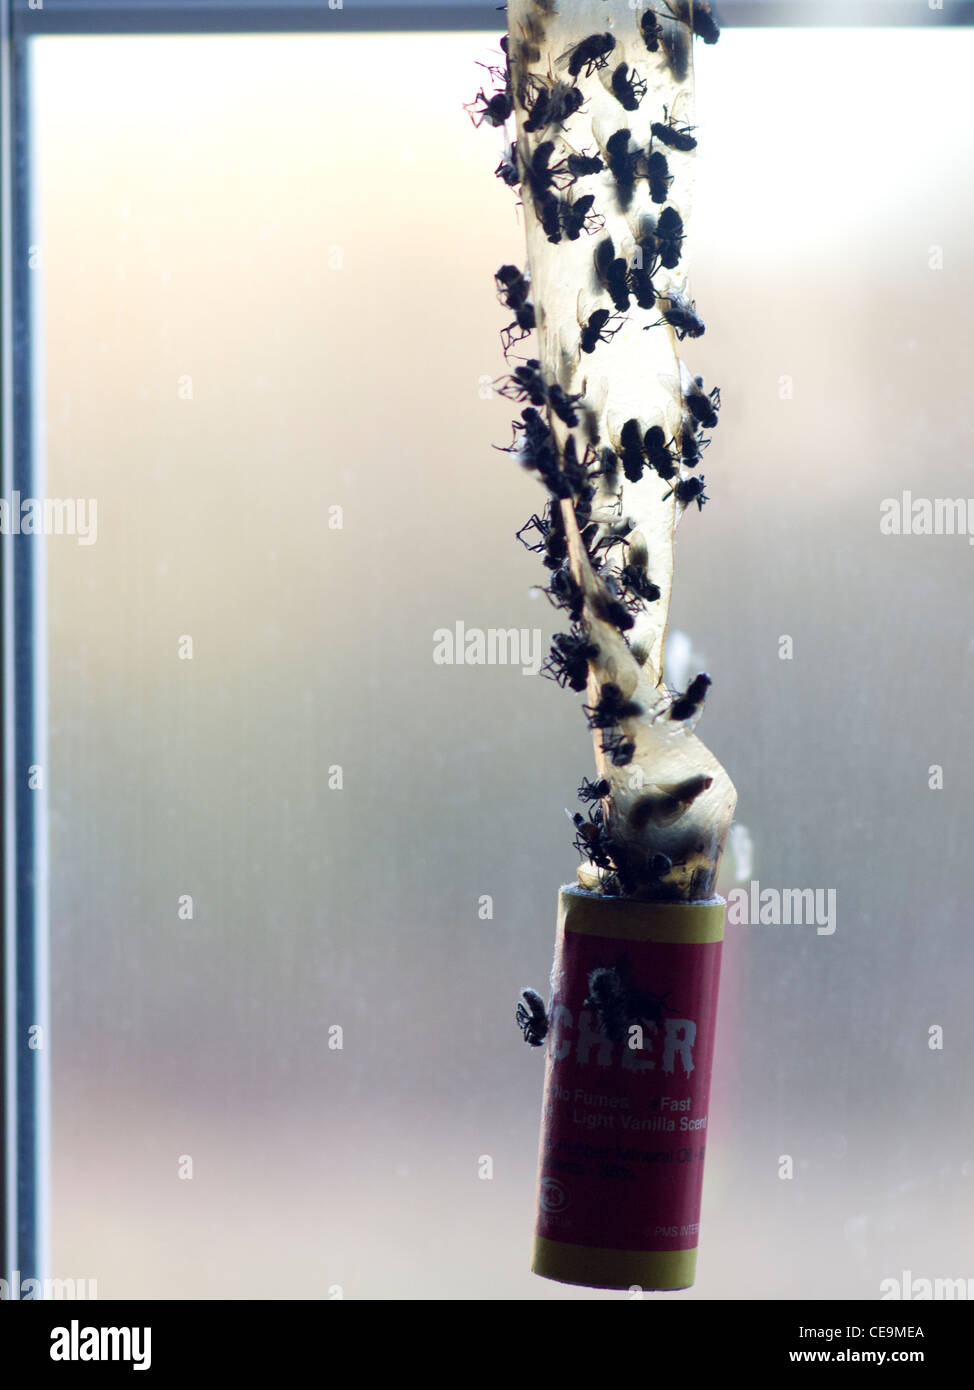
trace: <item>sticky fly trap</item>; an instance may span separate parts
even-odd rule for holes
[[[716,875],[737,798],[728,775],[695,734],[712,681],[702,672],[679,692],[663,682],[663,657],[674,564],[674,532],[689,510],[695,520],[711,496],[702,467],[721,399],[679,356],[706,328],[688,285],[688,235],[694,156],[692,41],[717,42],[718,28],[708,3],[666,0],[641,10],[615,0],[510,0],[502,62],[490,70],[496,89],[477,93],[471,117],[502,135],[497,176],[518,195],[526,233],[527,265],[499,267],[495,285],[509,321],[501,333],[508,369],[496,389],[521,407],[507,450],[518,464],[537,475],[548,499],[517,534],[548,570],[547,595],[569,624],[553,641],[543,674],[578,693],[594,743],[595,775],[578,788],[585,810],[572,815],[579,881],[561,891],[551,1002],[526,989],[516,1009],[526,1042],[548,1052],[533,1269],[550,1278],[597,1287],[682,1288],[694,1278],[724,903],[715,897]]]

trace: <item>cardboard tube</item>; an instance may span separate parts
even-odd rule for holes
[[[566,886],[560,892],[540,1151],[538,1209],[532,1270],[548,1279],[600,1288],[683,1289],[694,1283],[725,902],[719,898],[704,903],[646,903],[602,897]],[[626,1005],[608,1025],[618,1040],[608,1037],[590,994],[589,977],[598,968],[614,969],[626,990]]]

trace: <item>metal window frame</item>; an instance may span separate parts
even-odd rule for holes
[[[43,536],[4,536],[0,538],[0,910],[2,917],[0,1051],[0,1248],[10,1297],[19,1297],[21,1281],[46,1277],[48,1237],[49,1065],[47,925],[47,818],[45,569]],[[42,495],[42,475],[35,463],[34,430],[39,414],[34,396],[36,336],[32,331],[32,289],[29,259],[32,217],[29,159],[30,45],[14,36],[9,0],[0,0],[0,421],[2,496],[10,502],[17,492],[26,497]],[[32,790],[32,771],[40,768],[40,783]]]
[[[0,1272],[17,1298],[20,1281],[48,1277],[49,1072],[46,790],[31,790],[27,770],[39,765],[47,781],[46,610],[43,536],[1,536],[0,541],[0,785],[2,792],[0,883],[0,1010]],[[389,0],[259,0],[55,0],[0,0],[0,427],[2,495],[43,496],[41,450],[36,447],[39,343],[28,255],[32,228],[30,65],[33,39],[47,35],[413,32],[503,29],[497,0],[439,1]],[[720,0],[717,8],[724,26],[771,27],[974,25],[974,0],[945,0],[939,11],[920,0]],[[37,1047],[31,1029],[42,1028],[42,1045]]]

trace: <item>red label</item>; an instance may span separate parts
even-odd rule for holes
[[[652,1251],[686,1250],[697,1246],[708,1115],[721,943],[689,944],[617,939],[564,931],[555,963],[540,1155],[538,1235],[548,1239],[609,1249]],[[615,968],[626,989],[626,1038],[613,1043],[601,1029],[598,1011],[588,1000],[590,973],[600,967]]]

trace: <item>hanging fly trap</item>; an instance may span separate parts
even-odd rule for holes
[[[600,1288],[682,1289],[694,1281],[724,906],[716,894],[717,871],[737,799],[728,775],[695,734],[712,681],[702,671],[680,692],[663,683],[663,660],[677,524],[710,501],[704,461],[722,401],[680,357],[706,329],[687,282],[687,231],[697,139],[693,122],[692,40],[715,43],[719,32],[708,3],[668,0],[640,9],[612,0],[510,0],[502,56],[468,110],[477,124],[498,129],[502,142],[496,175],[519,196],[527,239],[526,266],[501,265],[494,281],[507,318],[501,338],[509,369],[496,388],[520,407],[507,451],[542,482],[547,499],[517,534],[548,572],[546,593],[565,618],[566,630],[555,636],[543,673],[578,694],[594,743],[595,775],[582,780],[572,829],[581,860],[575,884],[561,888],[550,1001],[525,988],[515,1013],[525,1041],[547,1052],[533,1269],[548,1278]]]

